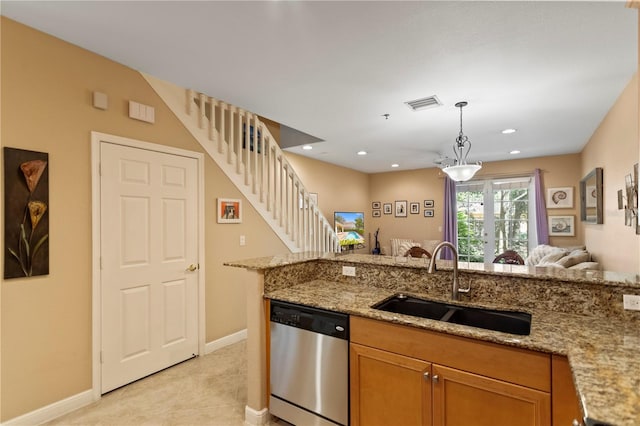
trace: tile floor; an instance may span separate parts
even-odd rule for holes
[[[195,358],[103,395],[101,400],[51,421],[46,425],[112,425],[116,426],[139,425],[243,426],[244,411],[247,400],[247,375],[246,341],[242,341],[201,357]],[[268,426],[287,426],[286,422],[273,419]]]

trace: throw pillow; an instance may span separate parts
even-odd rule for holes
[[[573,266],[584,262],[588,262],[590,260],[590,256],[588,252],[584,250],[576,250],[568,255],[557,260],[556,263],[566,268],[569,268]]]

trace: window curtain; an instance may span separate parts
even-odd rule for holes
[[[444,179],[445,184],[444,199],[444,240],[450,242],[457,248],[457,211],[456,188],[456,183],[449,176],[445,176]],[[442,258],[451,260],[453,257],[451,250],[444,248],[442,254]]]
[[[543,189],[540,169],[535,169],[534,174],[535,207],[537,238],[537,244],[548,244],[549,240],[546,207],[545,198]]]

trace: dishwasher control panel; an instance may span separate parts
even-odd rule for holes
[[[271,322],[282,324],[315,332],[330,336],[348,340],[349,336],[348,327],[349,320],[348,315],[307,306],[272,300],[270,316]]]

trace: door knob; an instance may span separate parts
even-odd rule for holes
[[[186,269],[186,271],[192,272],[196,270],[197,268],[198,270],[198,266],[196,264],[193,264],[189,265]]]

